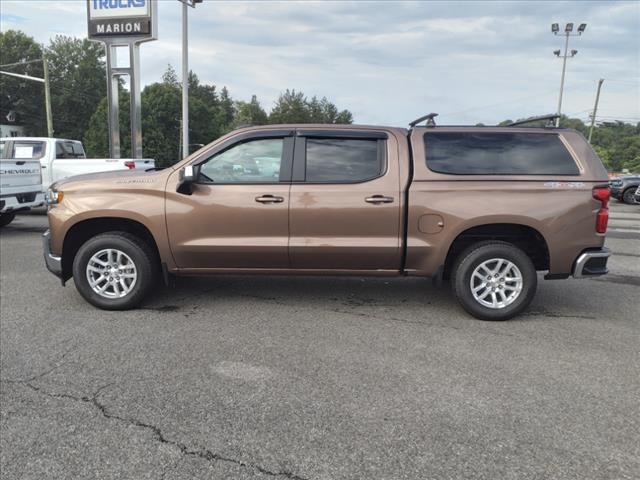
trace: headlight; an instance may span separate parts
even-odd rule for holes
[[[47,205],[56,205],[62,202],[64,195],[62,191],[58,191],[50,189],[46,192],[45,199]]]

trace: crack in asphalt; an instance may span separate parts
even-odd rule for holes
[[[109,411],[106,405],[99,401],[99,397],[102,392],[116,383],[110,383],[102,386],[95,391],[92,396],[78,396],[65,393],[54,393],[45,390],[41,387],[32,383],[36,380],[41,378],[50,373],[61,365],[57,366],[26,380],[20,380],[0,379],[0,382],[23,385],[40,394],[52,398],[70,400],[94,406],[106,419],[114,420],[151,431],[157,440],[161,443],[176,447],[184,456],[199,457],[212,463],[219,462],[225,462],[234,464],[244,468],[250,468],[268,476],[287,478],[293,480],[308,480],[305,478],[287,470],[273,471],[257,464],[221,455],[205,448],[193,449],[181,442],[167,438],[160,427],[134,418],[120,416]]]
[[[77,344],[62,353],[58,359],[51,364],[49,368],[40,373],[26,379],[19,380],[11,379],[0,379],[0,382],[5,383],[13,383],[24,384],[35,381],[44,377],[50,374],[67,363],[63,361],[72,351],[77,350]]]

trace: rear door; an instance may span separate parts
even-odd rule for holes
[[[289,219],[290,232],[289,253],[292,268],[330,271],[351,270],[366,271],[399,270],[401,261],[400,235],[401,227],[401,206],[398,155],[398,146],[394,136],[384,131],[326,130],[299,129],[296,136]]]

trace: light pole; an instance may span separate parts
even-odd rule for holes
[[[586,30],[586,23],[580,24],[577,30],[577,33],[572,33],[573,29],[573,23],[567,23],[563,34],[565,37],[565,44],[564,53],[562,56],[560,50],[555,50],[553,54],[563,59],[563,63],[561,79],[559,96],[557,112],[558,116],[556,120],[556,127],[559,127],[562,103],[564,83],[566,67],[566,60],[576,55],[579,51],[575,50],[571,50],[570,55],[568,51],[569,37],[572,36],[580,36]],[[551,27],[553,35],[559,35],[559,24],[553,23]]]
[[[601,88],[604,81],[604,79],[600,79],[598,83],[597,92],[593,111],[591,115],[591,122],[588,139],[588,142],[591,143],[592,136],[596,119],[597,110],[598,106]]]
[[[178,0],[183,4],[182,7],[182,158],[189,156],[189,118],[188,91],[189,87],[188,82],[189,71],[188,64],[188,7],[195,8],[196,3],[202,3],[203,0]]]

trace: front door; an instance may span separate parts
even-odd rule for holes
[[[299,130],[296,139],[289,219],[290,223],[290,255],[292,268],[301,269],[338,271],[343,270],[374,271],[399,270],[401,261],[401,206],[398,155],[398,146],[394,137],[386,132],[364,131],[327,131]]]
[[[293,138],[276,131],[271,131],[259,137],[251,136],[224,145],[208,158],[196,161],[197,180],[189,195],[175,191],[175,172],[167,186],[167,223],[169,238],[174,259],[178,267],[184,269],[289,269],[288,250],[288,212]]]

